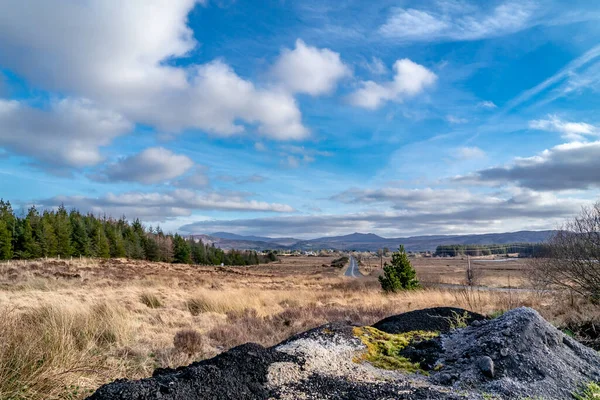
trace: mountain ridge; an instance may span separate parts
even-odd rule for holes
[[[385,238],[372,233],[362,233],[356,232],[346,235],[321,237],[303,240],[289,237],[281,238],[273,238],[265,236],[242,235],[226,232],[216,232],[212,234],[195,234],[190,236],[194,238],[199,238],[208,243],[226,249],[238,249],[261,250],[273,249],[298,250],[315,250],[324,249],[370,251],[375,251],[383,247],[393,249],[403,244],[407,251],[433,251],[438,245],[474,245],[520,243],[540,243],[548,239],[555,231],[550,230],[538,231],[530,231],[524,230],[514,232],[456,235],[427,235],[392,238]]]

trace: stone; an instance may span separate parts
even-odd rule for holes
[[[492,359],[488,356],[484,356],[480,358],[479,358],[477,362],[478,367],[484,375],[490,378],[494,378],[494,363]]]

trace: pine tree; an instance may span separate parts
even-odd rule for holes
[[[57,253],[57,238],[55,233],[53,224],[51,218],[51,214],[45,212],[38,226],[36,237],[39,243],[40,248],[41,256],[46,257],[55,257]]]
[[[71,223],[65,207],[61,205],[56,213],[54,220],[54,229],[56,237],[57,243],[57,255],[64,258],[68,257],[72,255],[71,240],[71,231],[72,233]]]
[[[110,258],[110,247],[109,242],[105,234],[103,226],[99,222],[94,231],[92,239],[92,251],[94,256],[100,258]]]
[[[398,251],[393,253],[391,264],[384,264],[384,275],[379,277],[379,279],[382,289],[386,292],[396,292],[402,290],[406,290],[415,289],[420,287],[419,283],[416,277],[416,272],[412,266],[405,251],[403,246],[400,246]]]
[[[20,258],[29,259],[36,258],[39,253],[37,244],[34,239],[33,234],[33,230],[29,218],[24,218],[20,232],[19,244],[20,254]]]
[[[69,217],[71,221],[72,233],[71,231],[72,256],[87,257],[91,255],[90,246],[90,242],[84,220],[78,212],[72,211]]]
[[[177,234],[173,238],[173,263],[182,263],[191,264],[192,260],[191,259],[191,253],[190,248],[188,242],[184,238]]]
[[[0,260],[8,260],[12,258],[12,235],[7,226],[6,222],[2,219],[0,219]]]

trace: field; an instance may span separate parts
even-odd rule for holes
[[[558,324],[588,314],[590,308],[577,299],[529,291],[510,292],[481,289],[454,289],[439,284],[460,284],[464,279],[465,260],[418,258],[412,260],[427,289],[391,295],[381,294],[374,267],[376,260],[363,263],[363,270],[373,270],[371,275],[360,279],[344,278],[340,269],[329,267],[333,257],[284,257],[281,262],[253,267],[206,267],[123,260],[58,260],[16,261],[0,264],[0,338],[0,398],[21,399],[78,399],[102,384],[121,377],[138,378],[150,375],[155,368],[184,365],[196,360],[213,356],[224,350],[249,341],[271,346],[293,334],[330,321],[345,320],[360,324],[370,324],[384,317],[415,309],[437,306],[457,306],[488,314],[523,305],[535,307],[548,319]],[[479,284],[499,287],[508,286],[508,275],[513,287],[526,287],[526,266],[521,260],[513,262],[473,262],[480,272]]]

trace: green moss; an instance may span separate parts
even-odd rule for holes
[[[573,397],[578,400],[595,400],[600,399],[600,385],[596,382],[589,382],[582,390],[577,393],[573,393]]]
[[[400,370],[408,372],[423,372],[417,363],[413,363],[408,359],[400,355],[400,352],[410,344],[430,339],[439,336],[439,332],[421,331],[414,331],[398,334],[389,334],[372,327],[356,327],[353,331],[354,335],[361,339],[367,348],[365,352],[353,360],[356,362],[361,362],[366,361],[379,368],[390,370]]]

